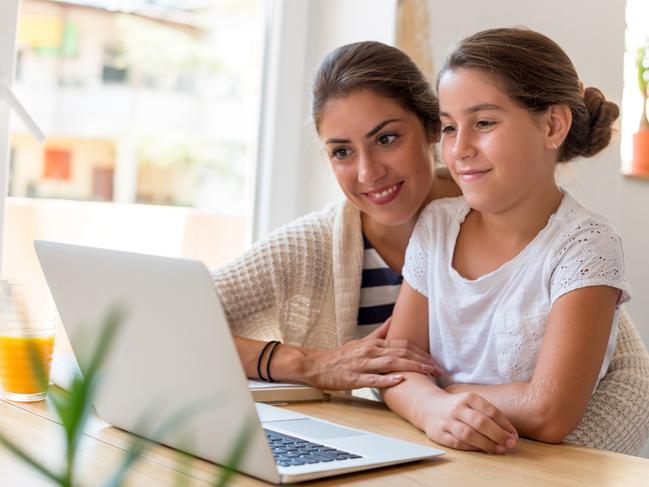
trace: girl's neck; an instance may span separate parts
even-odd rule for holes
[[[506,210],[496,213],[489,213],[471,210],[461,225],[454,251],[452,266],[463,277],[473,280],[498,269],[505,263],[516,257],[536,236],[547,224],[550,217],[559,207],[563,194],[554,183],[552,186],[535,192]]]
[[[553,181],[551,186],[543,189],[539,189],[512,207],[498,213],[474,212],[473,217],[482,229],[488,233],[500,235],[505,237],[518,238],[524,241],[530,241],[545,227],[551,215],[556,212],[563,198],[563,193]]]

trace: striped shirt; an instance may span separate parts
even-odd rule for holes
[[[400,288],[403,279],[402,275],[390,269],[369,241],[363,234],[364,248],[364,256],[358,317],[357,338],[364,337],[391,316]]]

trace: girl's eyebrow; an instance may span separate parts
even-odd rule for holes
[[[395,118],[393,119],[388,119],[381,122],[367,133],[365,136],[367,138],[371,137],[377,133],[388,124],[402,120],[399,118]],[[324,144],[343,144],[348,143],[351,141],[348,139],[331,138],[326,140]]]
[[[480,105],[475,105],[467,108],[462,111],[468,114],[475,113],[481,111],[501,111],[504,109],[498,105],[492,104],[478,104]],[[451,116],[446,112],[440,112],[440,116],[445,116],[451,118]]]

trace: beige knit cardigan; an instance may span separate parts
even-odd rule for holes
[[[282,227],[254,245],[237,260],[214,271],[213,276],[225,311],[234,334],[245,337],[261,339],[278,339],[288,344],[313,348],[332,348],[353,339],[356,330],[363,260],[363,249],[360,212],[348,202],[341,202],[318,212],[312,213]],[[616,350],[606,375],[600,382],[579,425],[567,438],[567,442],[636,455],[649,435],[649,355],[627,315],[624,311],[620,319]]]

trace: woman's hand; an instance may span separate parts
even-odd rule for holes
[[[456,449],[480,451],[501,454],[516,446],[518,438],[517,431],[503,413],[492,404],[476,393],[442,394],[434,399],[435,403],[433,411],[429,414],[425,421],[424,430],[428,437],[437,443]]]
[[[390,325],[390,318],[385,323],[364,338],[351,341],[340,347],[324,350],[308,350],[305,362],[304,381],[315,387],[327,390],[346,390],[365,387],[389,387],[399,383],[403,380],[402,372],[417,372],[433,376],[442,375],[442,371],[429,354],[417,346],[403,339],[389,340],[385,339]]]

